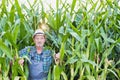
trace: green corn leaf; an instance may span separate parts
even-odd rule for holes
[[[52,78],[51,79],[52,74],[51,73],[51,68],[48,73],[48,75],[47,80],[51,80]]]
[[[63,71],[61,73],[62,77],[63,75],[64,80],[68,80],[66,73]]]
[[[60,80],[60,72],[61,74],[60,67],[57,65],[55,65],[54,68],[54,80]]]
[[[87,78],[89,80],[95,80],[95,77],[90,75],[88,75]]]
[[[21,6],[19,4],[18,0],[15,0],[15,6],[19,16],[21,19],[24,19],[24,16],[22,12]]]
[[[77,33],[70,29],[68,31],[74,38],[75,36],[75,39],[81,42],[81,38],[80,37]]]
[[[0,7],[2,11],[1,10],[0,17],[1,18],[4,14],[7,15],[8,15],[7,10],[6,3],[8,2],[6,0],[2,0],[2,3]]]
[[[8,58],[13,59],[12,57],[11,50],[6,46],[2,40],[1,38],[0,40],[0,48],[3,52],[4,53],[5,53]]]
[[[0,57],[0,65],[2,66],[1,68],[5,73],[6,67],[6,61],[5,57]]]
[[[13,37],[14,35],[13,40],[16,45],[18,33],[20,29],[18,25],[15,27],[14,28],[12,34]]]
[[[116,44],[117,45],[119,42],[120,44],[120,39],[119,39],[115,41],[116,42],[112,44],[109,48],[104,51],[101,62],[100,62],[99,66],[100,68],[102,64],[106,57],[107,59],[108,55],[110,55],[112,50]]]
[[[10,33],[10,32],[6,32],[4,35],[5,37],[10,43],[11,44],[15,47],[16,47],[16,43],[15,45],[13,38],[15,36]]]
[[[110,7],[114,7],[113,6],[112,4],[113,4],[111,0],[106,0],[107,2],[110,6]]]
[[[73,0],[72,3],[71,7],[71,11],[70,13],[72,16],[72,13],[74,10],[76,3],[77,0]]]
[[[74,56],[70,58],[69,58],[66,63],[67,65],[68,63],[72,64],[78,61],[77,57],[76,59],[75,56]]]
[[[79,70],[82,65],[80,64],[83,64],[79,61],[77,61],[76,64],[75,73],[74,71],[74,76],[77,75],[77,74]]]
[[[60,54],[60,59],[62,62],[65,52],[65,43],[63,42],[61,43]]]
[[[74,26],[70,23],[70,26],[74,31],[75,32],[80,36],[81,36],[80,31]]]
[[[119,78],[120,78],[120,70],[116,68],[114,69],[116,73],[117,73]]]
[[[99,47],[100,43],[99,44],[100,39],[99,38],[95,39],[95,40],[98,52],[100,49],[100,45]]]
[[[88,13],[94,10],[95,10],[96,7],[98,3],[98,1],[96,1],[96,3],[92,5],[92,6],[88,12]]]
[[[94,62],[90,60],[85,59],[81,59],[82,62],[89,63],[93,65],[94,66],[98,65]]]
[[[11,8],[10,14],[10,18],[9,18],[11,23],[13,23],[15,18],[15,9],[13,5]]]
[[[114,71],[110,69],[107,70],[111,72],[117,77],[118,80],[120,79]]]
[[[116,65],[120,64],[120,60],[118,61],[117,61],[115,65],[114,64],[113,69]]]

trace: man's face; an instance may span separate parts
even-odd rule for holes
[[[45,40],[46,40],[44,35],[40,35],[38,34],[36,35],[35,35],[33,39],[36,46],[37,47],[43,47],[45,42]]]

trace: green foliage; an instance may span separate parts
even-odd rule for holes
[[[43,0],[34,0],[34,3],[30,3],[29,0],[27,0],[29,7],[29,9],[27,5],[19,3],[19,0],[14,0],[13,2],[10,0],[2,0],[1,4],[0,5],[0,80],[2,79],[4,80],[8,80],[8,78],[12,79],[12,80],[21,78],[22,80],[26,80],[28,75],[28,70],[26,64],[24,67],[20,65],[17,63],[19,59],[18,52],[18,51],[26,46],[31,45],[33,45],[32,37],[33,31],[37,28],[40,21],[45,22],[46,19],[48,24],[50,28],[50,32],[46,32],[48,40],[45,45],[55,52],[60,52],[60,64],[58,65],[53,64],[48,76],[48,80],[111,80],[111,79],[115,80],[119,80],[120,78],[120,22],[120,7],[119,5],[120,1],[118,0],[86,0],[85,2],[81,0],[72,0],[71,4],[69,3],[68,5],[67,0],[63,1],[61,0],[56,0],[56,8],[53,8],[50,4],[49,6],[50,10],[45,12],[45,8]],[[26,56],[25,59],[29,60]],[[11,5],[11,7],[8,6]]]

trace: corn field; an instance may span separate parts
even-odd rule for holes
[[[46,23],[47,26],[49,26],[49,30],[47,32],[46,30],[47,40],[45,47],[51,50],[52,50],[53,54],[59,52],[60,52],[60,64],[56,65],[53,60],[48,76],[48,80],[120,80],[120,0],[72,0],[72,2],[68,4],[66,0],[56,0],[55,8],[54,9],[51,5],[47,5],[49,6],[49,10],[47,11],[45,10],[44,1],[42,0],[36,0],[32,3],[30,3],[30,0],[26,0],[29,6],[29,9],[27,5],[19,3],[19,0],[0,0],[0,80],[27,80],[28,72],[28,71],[26,62],[24,66],[22,66],[18,64],[19,56],[19,50],[27,46],[34,45],[32,38],[32,34],[33,34],[35,29],[39,28],[39,23],[42,22]],[[27,60],[27,57],[24,58]],[[11,5],[11,7],[8,6]]]

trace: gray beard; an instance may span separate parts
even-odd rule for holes
[[[41,47],[42,48],[44,46],[38,45],[35,47]]]

